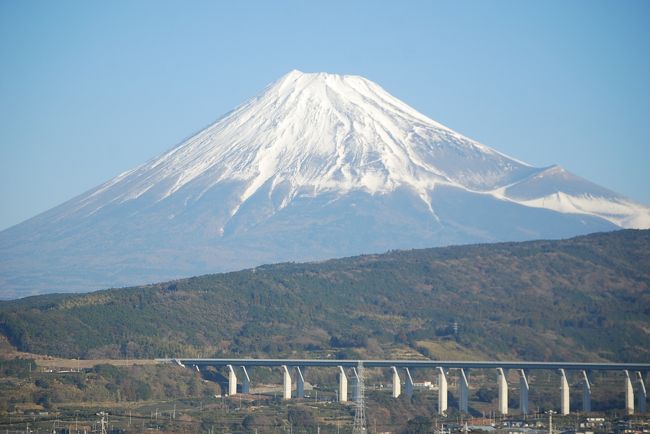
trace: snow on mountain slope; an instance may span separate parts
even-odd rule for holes
[[[505,196],[510,199],[527,206],[549,209],[564,213],[588,214],[601,217],[623,228],[650,228],[650,209],[632,201],[619,194],[572,174],[559,166],[552,166],[528,177],[504,189]]]
[[[484,191],[509,183],[536,170],[459,134],[424,116],[389,94],[377,85],[361,77],[326,74],[305,74],[293,70],[255,97],[179,146],[133,171],[122,175],[106,184],[81,201],[81,207],[91,212],[107,203],[129,201],[150,193],[155,200],[164,200],[190,184],[197,185],[192,198],[198,197],[217,184],[227,181],[240,181],[246,184],[236,205],[230,210],[232,214],[266,182],[271,181],[271,195],[278,187],[283,186],[281,206],[285,206],[297,194],[315,195],[332,191],[345,192],[362,189],[371,194],[391,192],[400,186],[411,186],[426,202],[430,190],[438,184],[459,185],[473,190]]]
[[[292,71],[222,118],[164,154],[26,222],[0,232],[0,288],[15,296],[23,291],[76,290],[153,281],[288,260],[308,260],[388,250],[474,242],[554,238],[625,227],[650,227],[650,209],[558,168],[536,168],[502,154],[431,120],[363,77]]]
[[[275,195],[280,209],[299,194],[314,196],[324,192],[362,190],[372,194],[387,193],[404,186],[411,187],[435,214],[429,195],[436,185],[454,185],[471,191],[488,192],[509,184],[507,198],[529,206],[549,208],[557,211],[585,213],[603,217],[622,227],[650,226],[647,210],[613,193],[573,176],[559,178],[557,174],[529,166],[459,134],[417,112],[375,84],[361,77],[326,74],[309,74],[293,71],[268,87],[263,93],[247,102],[177,147],[133,171],[121,175],[80,200],[74,209],[92,213],[108,203],[121,203],[149,195],[152,201],[164,200],[190,185],[192,192],[184,200],[195,201],[218,184],[231,181],[242,183],[243,189],[230,202],[228,212],[231,216],[266,183],[270,182],[269,195]],[[572,203],[584,205],[567,206],[554,198],[562,191]],[[602,204],[601,198],[616,200],[615,211]],[[535,191],[539,191],[543,179],[545,194],[530,195]]]

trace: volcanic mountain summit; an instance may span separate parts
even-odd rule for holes
[[[624,227],[650,228],[650,209],[568,172],[561,167],[537,168],[502,154],[429,119],[364,77],[291,71],[259,94],[168,152],[30,220],[0,232],[0,297],[17,297],[41,292],[81,290],[148,282],[259,265],[271,262],[312,260],[397,249],[480,242],[563,237]]]

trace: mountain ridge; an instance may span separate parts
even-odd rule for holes
[[[497,360],[644,361],[650,357],[650,230],[623,230],[552,241],[547,240],[461,246],[392,252],[311,263],[290,263],[262,266],[242,271],[195,277],[137,287],[104,290],[86,294],[51,294],[0,302],[0,331],[21,351],[68,357],[97,358],[121,358],[125,347],[132,358],[185,357],[322,355],[333,350],[346,352],[349,358],[386,356],[397,346],[426,357],[444,359],[451,349],[468,357],[489,357]],[[460,333],[454,334],[452,324],[457,322]],[[421,348],[440,348],[432,353]]]

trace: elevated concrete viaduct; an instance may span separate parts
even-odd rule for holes
[[[592,371],[619,371],[624,373],[622,388],[625,400],[625,411],[630,414],[647,412],[647,396],[645,380],[650,369],[650,363],[603,363],[547,362],[485,361],[384,360],[285,359],[255,359],[235,358],[219,359],[197,358],[178,358],[174,359],[157,359],[163,363],[175,363],[181,366],[197,368],[209,366],[226,368],[228,373],[228,395],[232,396],[237,394],[237,377],[235,367],[239,367],[242,372],[242,393],[250,393],[250,378],[246,368],[257,367],[279,367],[283,374],[283,398],[287,400],[292,399],[292,382],[291,371],[295,369],[296,387],[295,397],[304,399],[304,384],[303,369],[307,367],[327,367],[337,369],[338,388],[337,395],[340,402],[348,402],[348,384],[346,369],[351,369],[354,389],[354,401],[359,399],[357,388],[358,378],[355,368],[362,361],[364,368],[389,368],[392,374],[392,396],[397,399],[401,394],[401,379],[398,370],[403,369],[405,373],[405,387],[407,397],[413,394],[414,384],[411,372],[415,369],[427,369],[437,372],[438,400],[438,414],[444,416],[447,412],[448,375],[455,370],[458,377],[458,409],[462,412],[468,413],[469,391],[470,384],[467,373],[474,369],[496,369],[498,398],[497,411],[503,415],[509,414],[507,373],[511,368],[519,373],[519,412],[526,415],[529,411],[528,399],[530,388],[528,373],[533,370],[550,370],[559,373],[560,408],[559,413],[565,416],[571,412],[569,382],[567,378],[567,371],[576,371],[581,379],[582,387],[582,412],[591,412],[591,384],[589,376]],[[635,382],[637,386],[635,402]]]

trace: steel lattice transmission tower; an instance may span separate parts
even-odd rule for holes
[[[356,392],[357,398],[352,434],[367,434],[365,413],[364,388],[364,370],[363,363],[359,360],[357,368],[357,390]]]

